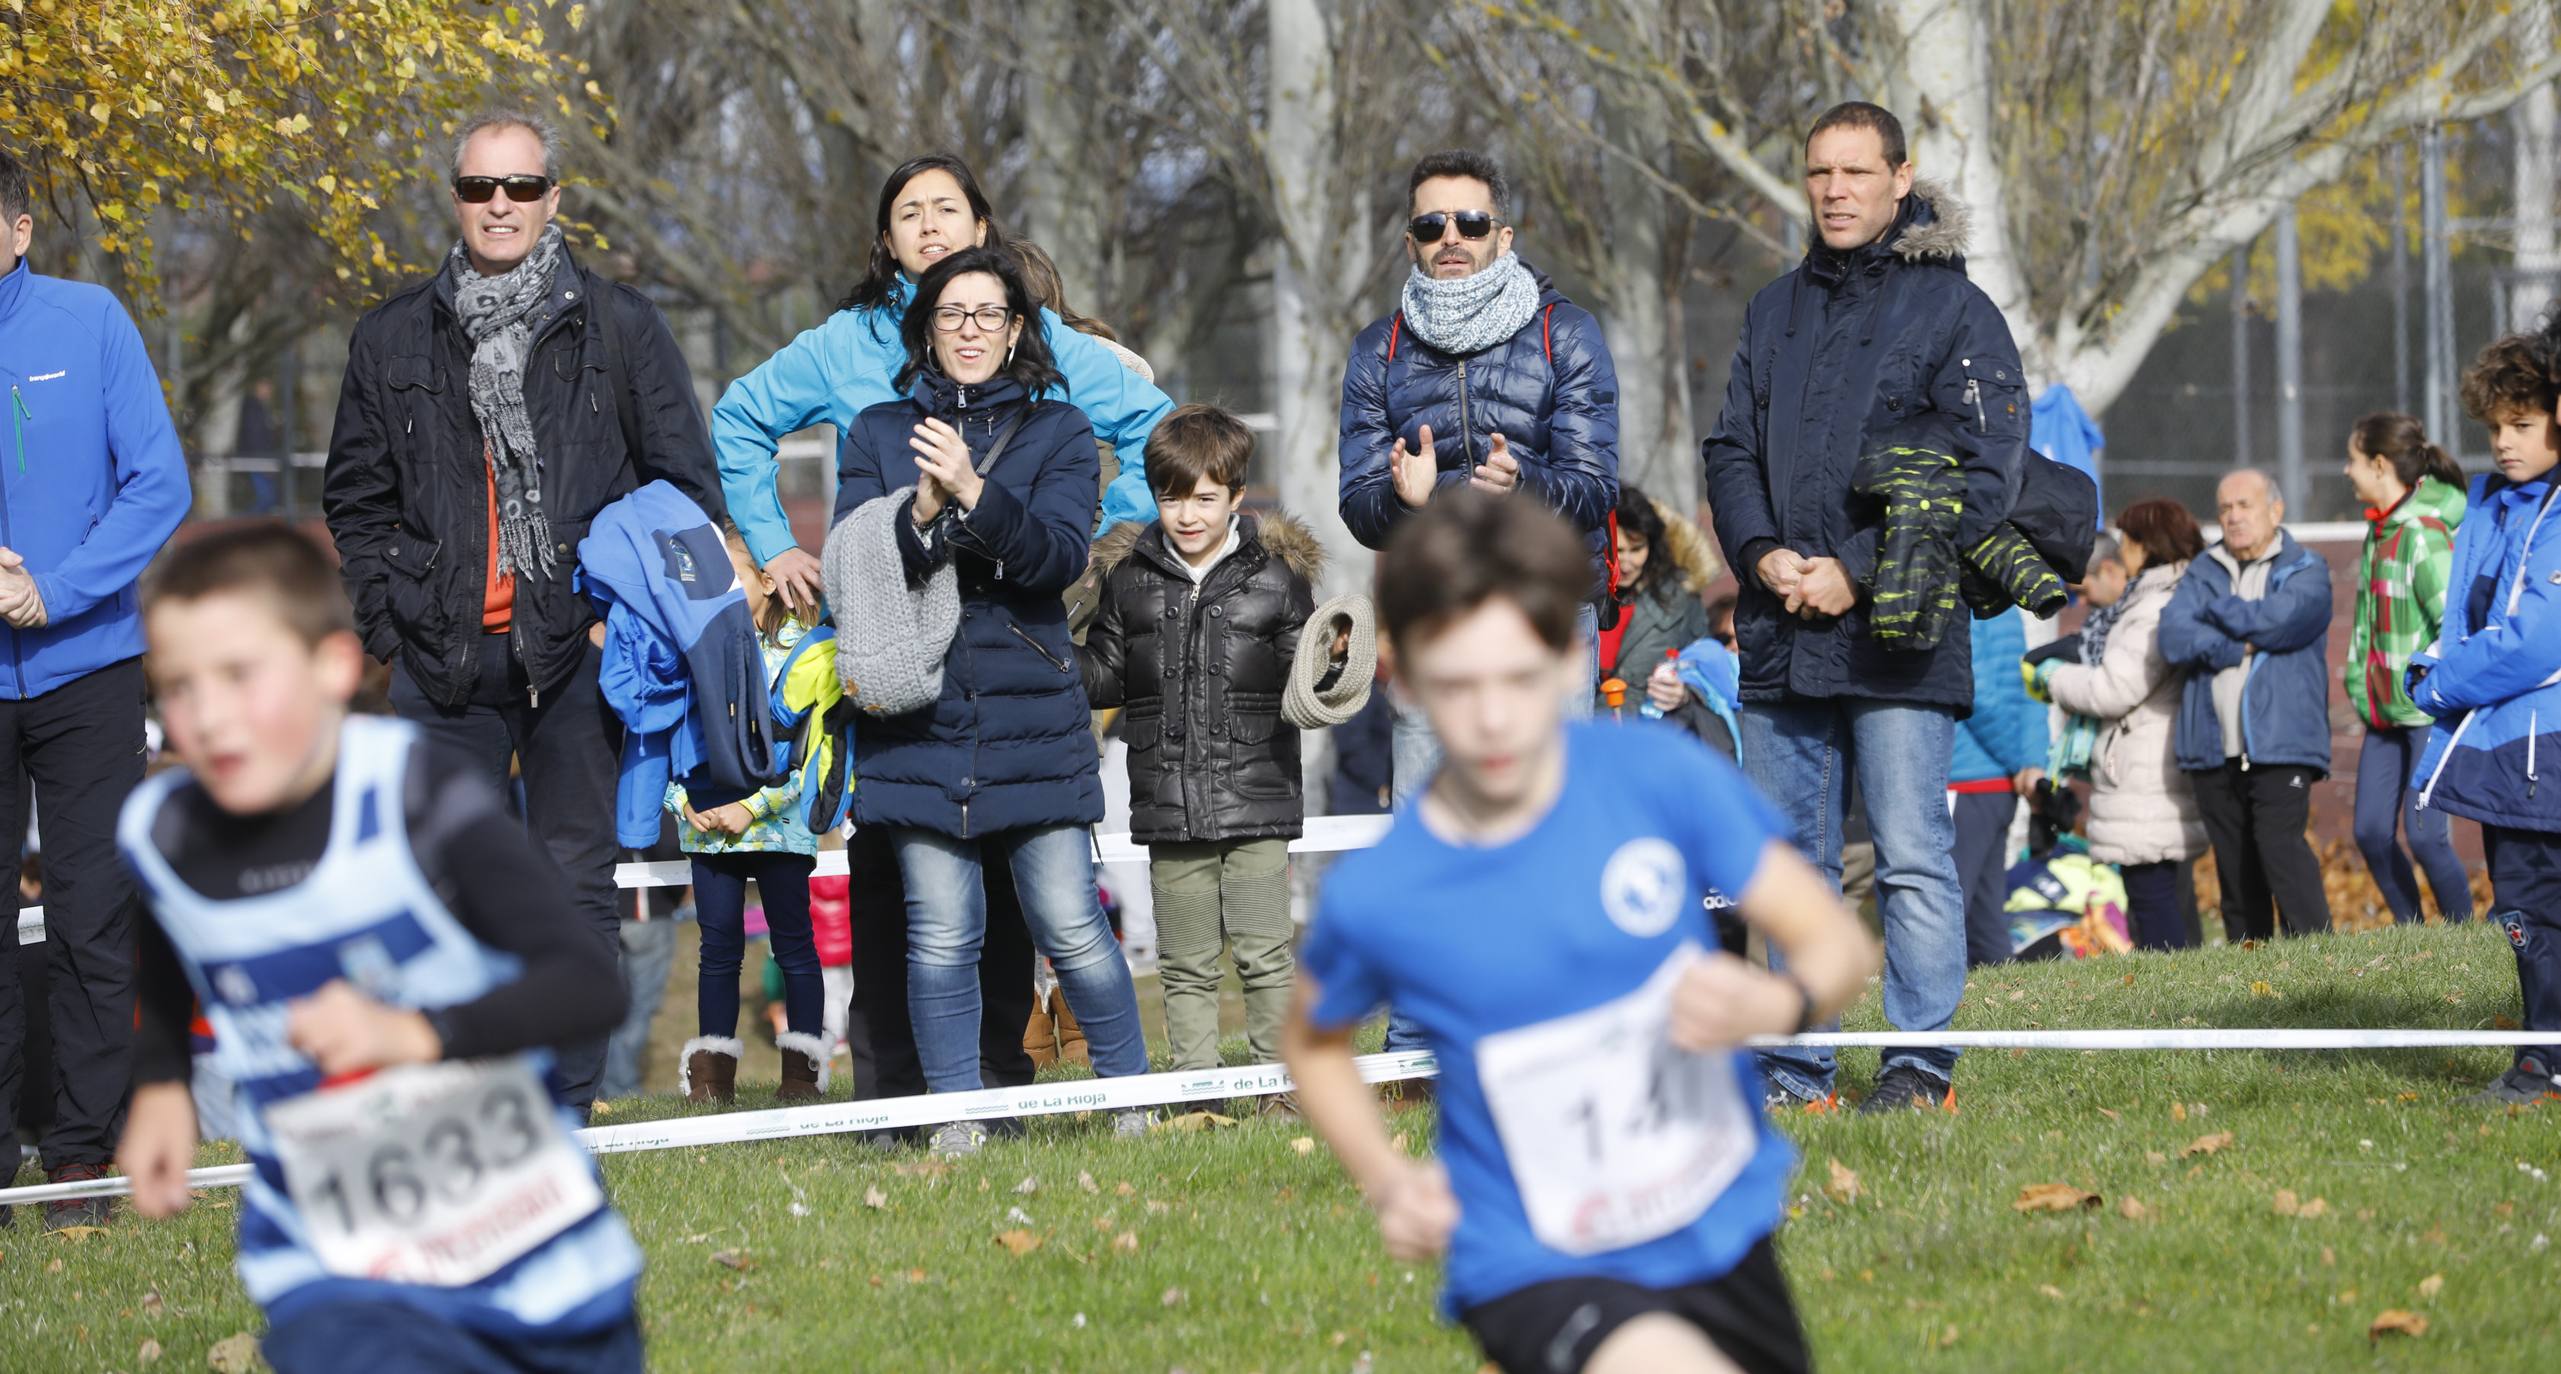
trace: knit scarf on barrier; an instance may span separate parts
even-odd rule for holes
[[[539,462],[524,394],[524,377],[531,350],[531,316],[551,298],[555,269],[562,254],[562,230],[549,225],[531,252],[511,270],[491,277],[477,273],[460,243],[449,256],[456,312],[473,349],[468,382],[470,404],[488,445],[497,505],[499,571],[519,576],[537,568],[547,576],[554,565],[553,546],[542,506]]]
[[[1418,267],[1412,271],[1403,289],[1402,306],[1407,325],[1427,344],[1445,354],[1462,357],[1475,354],[1515,336],[1535,314],[1541,293],[1535,277],[1522,265],[1516,254],[1506,254],[1488,267],[1466,278],[1432,279]]]

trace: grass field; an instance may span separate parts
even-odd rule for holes
[[[2502,1051],[2337,1054],[1976,1054],[1961,1065],[1958,1117],[1791,1119],[1805,1154],[1783,1253],[1823,1367],[1832,1370],[2533,1370],[2560,1362],[2561,1111],[2497,1114],[2451,1105],[2505,1063]],[[650,1255],[643,1304],[656,1369],[1472,1371],[1478,1363],[1466,1338],[1434,1320],[1435,1271],[1387,1263],[1362,1206],[1302,1129],[1262,1124],[1116,1145],[1087,1123],[1054,1121],[952,1169],[828,1140],[609,1157],[609,1184]],[[1959,1024],[1974,1028],[2228,1025],[2488,1027],[2516,1010],[2511,957],[2495,932],[2478,927],[2391,930],[2240,949],[2003,969],[1974,979]],[[0,1370],[204,1369],[218,1340],[259,1328],[229,1271],[230,1198],[215,1194],[179,1223],[42,1239],[28,1216],[0,1236]],[[2064,1213],[2021,1213],[2012,1204],[2034,1184],[2067,1184],[2100,1200]],[[2425,1319],[2425,1334],[2368,1336],[2387,1309]],[[613,1121],[684,1110],[651,1098],[616,1109]],[[1843,1086],[1863,1091],[1874,1057],[1852,1054]],[[1880,1028],[1873,995],[1849,1024]],[[1406,1118],[1417,1151],[1428,1139],[1420,1117]]]

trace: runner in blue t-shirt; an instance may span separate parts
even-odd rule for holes
[[[1574,614],[1589,578],[1582,546],[1552,515],[1519,503],[1455,492],[1410,518],[1381,560],[1378,606],[1404,688],[1429,716],[1446,752],[1439,776],[1374,849],[1345,858],[1330,874],[1302,956],[1298,1003],[1284,1046],[1304,1110],[1376,1209],[1390,1254],[1414,1261],[1447,1252],[1446,1305],[1507,1371],[1803,1370],[1809,1356],[1771,1244],[1794,1156],[1760,1115],[1761,1090],[1743,1037],[1795,1031],[1840,1010],[1878,964],[1873,944],[1734,768],[1671,728],[1568,725],[1565,701],[1580,683]],[[1415,1161],[1396,1150],[1352,1059],[1352,1030],[1382,1002],[1418,1020],[1439,1060],[1439,1162]],[[1721,890],[1786,958],[1777,975],[1720,952],[1704,900]]]

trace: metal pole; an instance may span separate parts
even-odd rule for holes
[[[2250,464],[2253,456],[2250,421],[2251,384],[2250,375],[2250,342],[2248,326],[2248,272],[2249,246],[2245,244],[2235,249],[2232,265],[2231,312],[2231,335],[2234,443],[2231,465],[2236,467]]]
[[[2302,381],[2301,278],[2296,210],[2289,204],[2276,224],[2277,314],[2276,328],[2278,409],[2277,428],[2280,491],[2289,510],[2309,515],[2305,482]]]
[[[2392,308],[2393,367],[2395,410],[2407,415],[2411,409],[2409,341],[2407,337],[2409,304],[2409,263],[2405,213],[2408,189],[2405,145],[2396,140],[2390,151],[2390,179],[2393,190],[2392,211],[2390,224],[2391,250],[2390,277]]]
[[[2422,133],[2422,247],[2425,309],[2423,418],[2428,434],[2450,450],[2456,449],[2447,379],[2453,371],[2450,268],[2446,231],[2446,191],[2442,127],[2430,124]]]

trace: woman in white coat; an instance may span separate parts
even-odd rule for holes
[[[2165,662],[2156,641],[2160,616],[2189,561],[2203,551],[2203,538],[2193,518],[2175,502],[2151,499],[2129,507],[2120,517],[2120,559],[2128,582],[2111,615],[2098,616],[2097,635],[2085,625],[2081,659],[2038,665],[2040,684],[2056,705],[2100,722],[2090,764],[2093,788],[2086,830],[2093,858],[2119,865],[2126,886],[2131,933],[2139,948],[2175,949],[2198,943],[2179,884],[2190,881],[2189,863],[2208,848],[2206,834],[2187,780],[2175,764],[2174,739],[2183,678]]]

